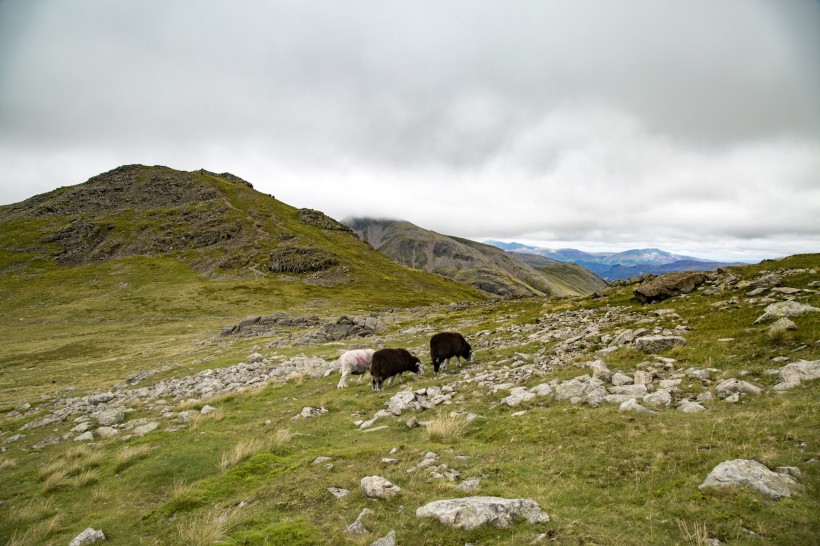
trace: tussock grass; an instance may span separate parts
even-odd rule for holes
[[[772,326],[767,333],[767,337],[772,344],[779,347],[786,345],[791,341],[793,336],[787,327],[781,325],[777,326]]]
[[[708,546],[709,542],[709,536],[705,523],[695,522],[690,530],[688,525],[685,521],[678,519],[677,524],[684,542],[696,546]]]
[[[270,442],[271,449],[275,451],[279,451],[286,445],[292,441],[294,434],[290,429],[285,428],[281,428],[276,430],[273,435]]]
[[[292,372],[286,377],[286,381],[295,385],[302,385],[309,374],[302,372]]]
[[[138,460],[148,455],[151,451],[151,447],[147,445],[140,445],[142,446],[126,447],[118,452],[114,459],[114,467],[116,472],[120,472],[134,463]]]
[[[251,439],[238,442],[232,449],[222,454],[220,461],[220,468],[225,471],[256,454],[268,449],[268,441],[258,438]]]
[[[96,469],[87,469],[78,474],[74,479],[75,481],[75,485],[79,488],[85,487],[94,483],[98,482],[100,478],[100,472]]]
[[[463,437],[467,430],[469,424],[462,416],[440,415],[431,420],[427,425],[425,429],[425,434],[428,439],[432,441],[436,441],[449,442],[457,439]]]
[[[59,514],[45,521],[33,525],[24,532],[15,531],[5,546],[30,546],[34,544],[44,544],[54,534],[60,530],[62,522]]]
[[[16,460],[5,457],[0,457],[0,470],[10,469],[18,466]]]
[[[65,484],[66,480],[68,476],[67,472],[63,470],[57,470],[45,478],[43,485],[44,492],[48,492],[52,491]]]
[[[180,543],[191,546],[210,546],[226,538],[231,529],[237,524],[238,514],[236,509],[225,510],[218,508],[214,508],[203,513],[194,515],[177,525],[177,533]]]
[[[9,512],[9,516],[10,520],[17,523],[38,521],[56,512],[56,503],[52,497],[38,498],[21,505],[12,507]]]

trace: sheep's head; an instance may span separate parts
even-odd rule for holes
[[[413,365],[413,369],[412,371],[418,375],[423,375],[424,371],[424,366],[420,360],[416,359]]]

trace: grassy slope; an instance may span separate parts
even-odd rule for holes
[[[407,429],[400,421],[384,420],[390,429],[365,435],[350,422],[371,417],[398,388],[372,395],[364,385],[337,392],[334,377],[278,385],[212,402],[220,412],[176,433],[158,430],[141,439],[104,441],[80,448],[70,442],[32,452],[15,443],[0,458],[3,504],[0,508],[0,538],[20,537],[23,543],[65,543],[87,526],[104,529],[112,544],[192,544],[180,534],[187,528],[208,529],[214,514],[234,514],[222,535],[236,544],[367,544],[395,528],[400,544],[527,544],[542,533],[563,544],[687,544],[686,531],[701,527],[729,544],[810,544],[820,535],[820,473],[814,460],[819,455],[817,384],[805,386],[787,394],[745,398],[739,405],[712,402],[707,413],[686,416],[670,409],[654,417],[619,412],[610,406],[593,409],[541,399],[522,406],[529,414],[517,418],[507,406],[493,406],[505,393],[488,396],[485,389],[462,389],[463,406],[484,416],[450,441],[430,440],[421,429]],[[194,345],[195,341],[212,336],[227,318],[289,308],[285,303],[335,313],[392,302],[410,306],[435,298],[422,292],[395,292],[378,280],[329,289],[286,283],[207,281],[174,261],[136,258],[69,271],[45,267],[46,277],[14,282],[2,277],[3,319],[52,320],[110,318],[112,323],[55,322],[2,327],[12,353],[2,361],[4,402],[20,401],[10,385],[29,382],[26,393],[50,392],[36,378],[43,369],[85,390],[108,387],[131,370],[180,364],[162,373],[183,376],[202,368],[236,363],[261,340],[227,340],[213,345]],[[772,385],[774,378],[762,374],[774,356],[817,359],[820,328],[818,312],[795,319],[799,331],[774,344],[763,327],[751,326],[760,309],[740,304],[722,311],[711,305],[743,294],[677,298],[649,308],[638,305],[625,287],[603,298],[551,303],[538,300],[486,303],[455,312],[436,307],[403,315],[402,329],[414,325],[459,329],[467,335],[509,324],[527,324],[543,314],[579,307],[629,306],[640,312],[660,307],[675,309],[690,326],[689,345],[670,353],[681,366],[715,366],[734,376],[744,369],[757,384]],[[425,472],[406,473],[430,450],[464,477],[482,477],[479,494],[533,498],[551,515],[552,522],[536,526],[518,524],[507,530],[454,531],[414,515],[416,507],[432,500],[466,495],[444,480],[434,480]],[[742,490],[701,492],[696,488],[711,468],[725,459],[754,458],[770,466],[798,466],[804,471],[804,495],[774,503]],[[220,468],[221,457],[243,441],[272,438],[282,428],[296,434],[280,447],[269,446],[230,468]],[[357,486],[361,477],[379,473],[404,489],[400,496],[388,501],[367,500]],[[820,267],[816,254],[739,270],[748,279],[764,268]],[[365,506],[375,511],[363,521],[373,534],[358,539],[341,532]],[[642,356],[623,349],[606,358],[611,369],[632,370]],[[429,335],[394,332],[392,342],[421,352]],[[305,405],[324,406],[330,413],[312,420],[290,421]],[[483,350],[476,361],[503,359],[527,347]],[[123,317],[159,316],[193,317],[187,321],[124,322]],[[328,346],[283,349],[281,353],[327,354]],[[416,385],[445,385],[451,376],[423,377]],[[326,487],[344,487],[352,491],[345,499],[334,501]],[[817,274],[789,277],[787,285],[805,287]],[[391,467],[380,462],[395,446],[400,463]],[[318,456],[333,456],[333,469],[310,464]],[[117,290],[122,277],[114,272],[130,267],[129,287]],[[0,419],[0,432],[16,434],[16,424]],[[574,368],[555,371],[557,377],[572,377],[585,372]],[[61,470],[68,475],[52,489],[48,479]],[[34,430],[26,442],[54,432]],[[122,452],[136,453],[132,461],[123,463]],[[820,307],[820,297],[812,295],[807,301]],[[231,509],[242,500],[249,504],[240,510]],[[418,416],[430,420],[437,412]],[[48,299],[36,295],[51,290]]]

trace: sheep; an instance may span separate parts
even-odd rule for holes
[[[471,347],[460,333],[446,332],[441,332],[432,336],[430,340],[431,357],[435,375],[437,374],[443,361],[446,366],[454,355],[460,368],[460,358],[464,357],[467,362],[471,362],[473,354]]]
[[[359,383],[361,383],[364,374],[370,371],[371,364],[373,355],[375,351],[372,349],[359,349],[347,351],[342,354],[339,359],[341,377],[336,389],[341,389],[347,387],[346,379],[348,375],[359,375]]]
[[[371,372],[371,391],[383,390],[383,384],[384,380],[389,378],[388,386],[392,385],[394,376],[399,376],[405,371],[409,371],[418,375],[423,374],[423,366],[420,359],[411,354],[410,352],[403,348],[397,349],[386,348],[377,351],[373,354],[370,372]]]

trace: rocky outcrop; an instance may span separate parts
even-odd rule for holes
[[[820,359],[813,361],[801,361],[789,364],[779,369],[778,382],[773,388],[774,391],[779,392],[790,390],[799,386],[802,382],[814,380],[820,378]]]
[[[298,219],[303,223],[325,229],[335,230],[348,232],[352,234],[354,232],[349,227],[339,222],[319,211],[307,208],[298,209],[297,215]]]
[[[271,252],[269,271],[279,273],[311,273],[325,270],[337,265],[339,263],[337,258],[329,252],[318,248],[305,247],[299,246],[288,246]]]
[[[481,496],[434,501],[418,508],[415,513],[417,517],[431,517],[446,525],[459,529],[471,530],[484,525],[489,524],[502,528],[507,528],[516,520],[525,520],[531,524],[549,522],[549,517],[535,501],[527,499],[509,499],[497,497]]]
[[[698,488],[702,489],[713,487],[740,486],[757,491],[774,500],[789,497],[801,491],[801,487],[795,479],[787,472],[781,473],[772,471],[757,461],[751,460],[736,459],[722,462],[710,472],[706,479]]]
[[[706,274],[699,272],[675,272],[661,275],[644,284],[637,287],[633,290],[635,297],[643,303],[652,303],[664,300],[682,294],[687,294],[693,291],[699,286],[705,282],[707,278]]]
[[[792,300],[788,300],[780,302],[774,303],[767,306],[763,315],[757,318],[754,322],[756,324],[770,320],[775,320],[784,317],[798,317],[808,312],[815,312],[820,311],[820,309],[807,304],[803,304]]]

